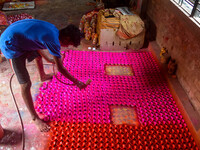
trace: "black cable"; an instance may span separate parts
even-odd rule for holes
[[[13,73],[10,78],[9,84],[10,88],[10,90],[13,100],[14,101],[17,112],[20,119],[21,124],[22,128],[22,150],[24,150],[25,146],[25,137],[24,126],[21,115],[19,109],[19,108],[16,101],[13,91],[12,86],[12,80],[15,74]],[[46,65],[53,65],[51,64],[43,64]]]
[[[76,84],[73,83],[73,84],[66,83],[62,81],[55,75],[55,77],[60,83],[71,86],[75,86]],[[53,73],[56,74],[55,69],[55,64],[51,64],[53,65]],[[65,53],[62,55],[62,62],[64,60],[66,56]],[[67,52],[69,52],[68,50]]]
[[[10,79],[10,90],[13,100],[15,104],[18,115],[19,116],[22,128],[22,150],[24,150],[25,146],[25,137],[24,130],[24,126],[21,115],[20,116],[19,107],[18,106],[15,98],[14,95],[12,88],[12,85],[11,85],[13,77],[15,74],[13,73]]]
[[[10,88],[10,90],[13,100],[15,104],[18,115],[19,116],[22,128],[22,150],[24,150],[25,146],[25,137],[24,126],[21,115],[19,109],[19,108],[16,101],[13,91],[12,86],[12,80],[15,74],[13,73],[10,78],[9,84]],[[58,81],[62,83],[67,85],[71,85],[73,86],[76,84],[70,84],[64,83],[64,82],[57,78],[57,76],[55,76]],[[55,74],[55,70],[54,65],[53,63],[53,69],[54,74]],[[52,64],[42,64],[45,65],[52,65]],[[28,65],[26,66],[30,66],[32,65]]]

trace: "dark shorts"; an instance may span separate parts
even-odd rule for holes
[[[26,67],[26,59],[29,63],[30,62],[35,59],[35,58],[40,56],[41,57],[39,53],[36,51],[33,52],[24,54],[21,56],[17,58],[11,59],[10,58],[11,65],[13,69],[13,70],[15,73],[19,83],[22,84],[26,84],[24,83],[30,82],[30,77],[28,71]]]

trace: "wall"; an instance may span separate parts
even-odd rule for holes
[[[148,2],[147,13],[148,17],[155,23],[157,30],[156,41],[160,47],[166,47],[168,50],[172,58],[176,59],[178,65],[177,76],[179,81],[185,90],[189,97],[195,109],[200,113],[200,28],[194,23],[180,10],[169,0],[149,0]]]

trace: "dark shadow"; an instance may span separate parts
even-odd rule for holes
[[[0,141],[0,145],[15,145],[21,142],[22,140],[22,133],[17,132],[13,130],[8,130],[4,129],[4,135],[2,139]]]
[[[130,0],[103,0],[103,1],[105,8],[112,8],[121,7],[125,7],[125,6],[129,7]]]
[[[156,40],[157,30],[155,23],[152,21],[150,17],[146,16],[146,19],[144,19],[146,33],[145,31],[145,38],[143,48],[144,48],[148,47],[149,43],[149,42],[154,41]]]

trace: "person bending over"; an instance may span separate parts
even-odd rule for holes
[[[55,64],[57,68],[57,70],[70,80],[81,89],[86,88],[86,84],[73,77],[63,65],[62,63],[60,50],[62,46],[66,47],[70,45],[77,47],[80,43],[81,38],[81,34],[78,28],[70,23],[66,28],[59,30],[52,24],[41,20],[33,19],[25,19],[16,22],[7,27],[7,28],[2,34],[0,38],[0,48],[3,54],[11,62],[11,66],[17,77],[19,83],[21,87],[21,93],[24,101],[30,113],[33,120],[36,125],[42,132],[46,132],[50,130],[50,126],[39,117],[35,110],[31,94],[31,82],[29,74],[26,67],[26,60],[29,62],[35,59],[36,65],[38,69],[41,82],[52,78],[53,74],[45,74],[43,66],[42,57],[48,62]],[[48,57],[44,50],[46,49],[51,54],[52,58]]]

